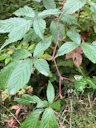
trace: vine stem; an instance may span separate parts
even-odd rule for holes
[[[56,61],[55,56],[56,52],[60,39],[60,19],[61,13],[57,18],[57,37],[56,44],[53,51],[52,58],[52,59],[54,63],[59,76],[59,97],[62,98],[62,91],[61,87],[62,83],[62,79],[63,81],[64,79],[61,74],[57,64]],[[61,5],[63,5],[61,9],[61,12],[64,6],[64,2],[66,1],[63,0],[63,4]]]

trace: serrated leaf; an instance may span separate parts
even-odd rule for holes
[[[58,128],[58,124],[56,120],[56,118],[54,112],[51,108],[47,108],[47,110],[46,108],[42,116],[40,128]]]
[[[37,44],[35,49],[34,52],[33,56],[39,57],[38,56],[43,55],[41,54],[45,52],[44,51],[51,45],[51,37],[47,37],[49,38],[46,38]]]
[[[45,20],[44,20],[40,18],[36,18],[33,23],[33,27],[36,34],[42,39],[44,38],[43,35],[45,31],[46,25],[46,24]]]
[[[9,32],[8,38],[5,42],[1,47],[0,50],[9,44],[17,41],[22,39],[23,37],[29,30],[32,25],[32,21],[30,20],[26,20],[22,18],[12,18],[8,20],[6,20],[8,21],[4,20],[4,25],[0,28],[1,30],[0,31],[4,33]]]
[[[52,15],[57,16],[61,13],[60,12],[59,9],[47,9],[49,10],[45,10],[39,13],[38,16],[39,17],[45,18]]]
[[[37,128],[39,124],[39,119],[40,115],[42,112],[42,110],[38,109],[32,112],[31,113],[25,120],[21,125],[20,128]]]
[[[59,49],[56,55],[56,57],[61,56],[72,51],[78,47],[80,45],[78,45],[74,42],[67,42],[63,44]]]
[[[53,86],[50,81],[49,81],[47,89],[47,99],[50,104],[53,103],[55,96],[55,91]]]
[[[12,63],[3,68],[0,72],[0,88],[3,89],[7,88],[7,82],[9,78],[9,77],[14,69],[16,65],[16,63],[12,64],[14,63]]]
[[[42,74],[46,76],[50,76],[50,72],[49,65],[46,60],[42,59],[34,59],[34,65],[37,70]]]
[[[60,19],[61,19],[61,21],[65,24],[72,25],[73,24],[77,25],[78,23],[77,22],[77,18],[75,16],[71,15],[62,15]]]
[[[73,27],[73,29],[70,29],[67,33],[67,35],[71,40],[79,45],[80,45],[81,41],[81,39],[80,35],[77,31],[77,29],[76,31]]]
[[[31,60],[27,59],[27,60],[18,61],[16,62],[16,66],[14,70],[13,70],[11,75],[10,75],[8,80],[7,83],[7,87],[10,94],[14,94],[21,88],[27,84],[30,78],[32,71],[32,64]]]
[[[56,8],[56,5],[54,0],[43,0],[43,4],[46,9],[52,9]]]
[[[19,49],[15,51],[12,56],[13,59],[16,60],[24,59],[29,57],[32,56],[30,52],[24,49]]]
[[[43,108],[48,107],[48,103],[45,99],[44,101],[38,102],[36,108]]]
[[[92,45],[85,43],[83,43],[82,46],[83,51],[85,55],[88,59],[94,63],[96,63],[96,47],[95,47]]]
[[[52,21],[50,25],[50,31],[52,35],[52,39],[55,43],[57,39],[57,33],[58,25],[57,21]],[[64,24],[60,23],[60,39],[62,39],[65,35],[65,28]]]
[[[35,17],[35,13],[33,9],[27,6],[22,7],[24,8],[20,8],[13,13],[17,16],[24,16],[34,18]]]
[[[4,85],[5,85],[8,90],[10,94],[14,94],[21,88],[27,84],[30,78],[32,70],[32,64],[31,60],[27,59],[28,60],[16,61],[11,63],[3,69],[2,70],[0,73],[1,79],[0,77],[0,82],[1,86]]]
[[[32,97],[33,102],[37,104],[36,108],[40,108],[47,107],[48,106],[48,102],[45,100],[43,101],[38,97],[34,95]]]
[[[23,94],[25,95],[21,95],[23,96],[19,98],[16,98],[16,100],[19,104],[26,105],[30,104],[31,103],[36,103],[34,100],[34,98],[31,98],[33,97],[27,94]]]
[[[22,22],[26,21],[22,18],[9,18],[11,19],[1,20],[0,21],[0,33],[8,33],[12,31],[14,29],[15,30],[19,24],[19,27],[22,23]]]
[[[52,60],[52,56],[46,53],[42,55],[41,58],[42,58],[49,61]]]
[[[67,0],[64,6],[64,12],[62,13],[67,14],[72,14],[79,10],[83,7],[84,7],[84,6],[87,2],[87,0]]]

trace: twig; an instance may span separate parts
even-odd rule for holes
[[[5,110],[11,114],[13,118],[17,121],[20,126],[21,124],[14,114],[8,109],[4,106],[5,105],[0,104]]]
[[[73,109],[72,104],[72,100],[70,98],[70,128],[72,128],[72,113]]]
[[[53,54],[52,55],[52,59],[54,63],[59,76],[59,97],[62,98],[62,91],[61,87],[62,83],[62,80],[65,80],[67,78],[62,77],[62,76],[59,69],[57,64],[55,58],[56,51],[60,40],[60,18],[61,14],[60,14],[57,19],[57,37],[56,44],[54,48]],[[63,0],[61,11],[62,13],[64,5],[65,1],[66,0]],[[67,80],[68,80],[69,79],[67,79]]]

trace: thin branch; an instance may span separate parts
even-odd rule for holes
[[[60,14],[57,19],[57,37],[56,44],[54,48],[53,54],[52,55],[52,59],[54,63],[59,76],[59,97],[62,98],[62,91],[61,87],[62,83],[62,80],[66,79],[63,77],[62,76],[59,69],[57,64],[55,58],[56,51],[60,40],[60,18],[61,14]],[[61,11],[62,13],[64,6],[65,0],[63,0]],[[67,80],[68,80],[68,79],[67,78]]]
[[[0,104],[6,111],[10,113],[13,118],[17,121],[20,126],[21,124],[17,118],[9,109],[4,106],[5,105]]]

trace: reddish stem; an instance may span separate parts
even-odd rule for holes
[[[57,73],[58,71],[59,79],[59,97],[62,98],[62,90],[61,86],[62,84],[62,80],[66,80],[71,81],[67,78],[66,77],[62,77],[62,76],[59,69],[57,64],[55,58],[56,51],[60,40],[60,18],[61,14],[60,14],[57,19],[57,37],[56,46],[55,44],[54,50],[52,55],[52,59],[56,67]],[[61,11],[63,11],[63,9],[65,0],[64,2],[63,0],[63,5],[62,3],[63,7],[62,5]]]

